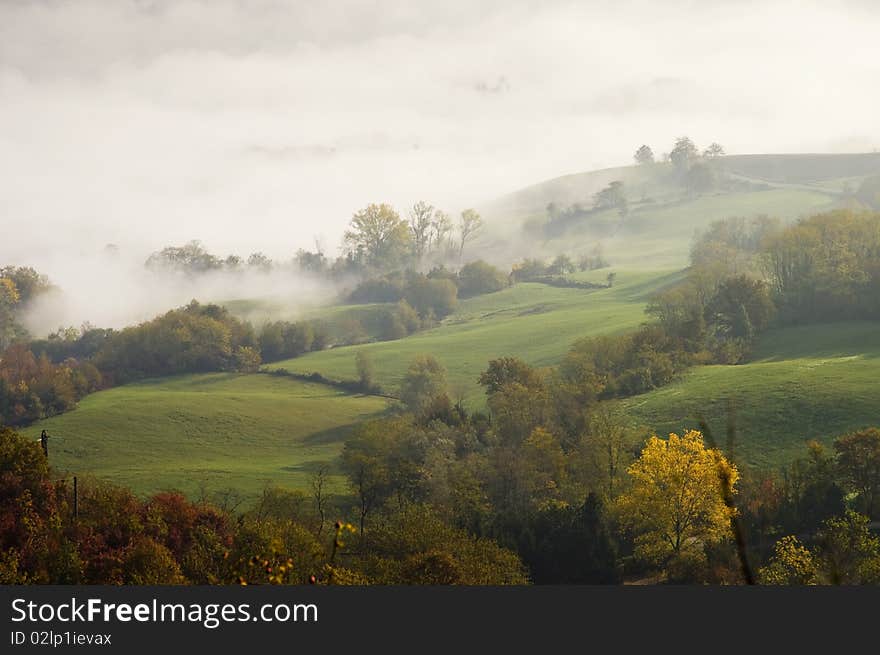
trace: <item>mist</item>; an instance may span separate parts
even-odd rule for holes
[[[144,255],[122,251],[115,254],[104,252],[82,253],[75,261],[65,256],[51,257],[38,262],[40,271],[48,275],[57,288],[36,298],[28,307],[23,319],[26,327],[35,335],[44,335],[57,329],[72,326],[77,328],[86,323],[96,327],[120,328],[147,320],[170,309],[182,306],[194,299],[204,303],[215,302],[223,304],[238,300],[247,300],[245,307],[236,307],[236,313],[258,326],[270,316],[266,307],[272,307],[272,319],[292,319],[335,299],[344,286],[297,273],[291,266],[279,265],[266,272],[249,269],[234,271],[221,270],[192,275],[170,271],[152,271],[144,266]]]
[[[118,327],[188,301],[280,293],[303,307],[331,292],[294,277],[207,279],[193,287],[147,275],[141,264],[150,251],[197,238],[216,253],[260,251],[286,262],[299,247],[313,248],[316,239],[334,257],[350,214],[370,202],[388,202],[401,209],[421,198],[449,212],[483,204],[518,188],[569,173],[628,164],[637,145],[649,142],[659,154],[683,133],[702,144],[719,140],[729,153],[873,151],[880,143],[877,41],[880,12],[872,2],[649,2],[645,1],[580,3],[523,1],[474,3],[342,2],[330,8],[307,3],[82,0],[78,2],[4,2],[0,10],[0,264],[33,265],[62,289],[64,301],[33,317],[38,325],[91,323]],[[124,257],[110,264],[97,255],[107,243],[119,244]]]

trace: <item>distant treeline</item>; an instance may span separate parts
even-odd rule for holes
[[[144,378],[179,374],[222,371],[255,372],[263,362],[298,356],[308,351],[327,347],[326,327],[318,321],[284,322],[268,323],[258,332],[248,323],[233,316],[222,306],[194,302],[139,325],[119,330],[103,329],[85,326],[80,330],[60,330],[47,338],[13,343],[0,355],[0,424],[20,426],[72,409],[83,396],[97,390]]]

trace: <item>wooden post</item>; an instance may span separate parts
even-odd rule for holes
[[[78,517],[78,489],[77,478],[75,475],[73,478],[73,514],[75,521]]]

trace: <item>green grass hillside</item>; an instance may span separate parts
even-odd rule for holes
[[[697,416],[702,413],[720,439],[725,434],[727,398],[731,398],[740,409],[737,415],[738,435],[736,459],[751,466],[775,467],[805,454],[805,441],[815,438],[829,445],[834,437],[851,430],[880,423],[880,330],[876,323],[852,322],[772,330],[763,337],[751,362],[736,366],[708,366],[695,368],[680,381],[646,394],[622,401],[621,405],[633,421],[662,433],[697,427]]]
[[[733,216],[767,215],[787,220],[834,208],[842,202],[841,192],[846,185],[856,188],[866,176],[880,174],[880,153],[846,154],[739,155],[723,157],[715,162],[723,183],[718,190],[691,197],[674,177],[670,164],[660,164],[646,167],[628,166],[568,175],[543,182],[509,194],[481,208],[489,219],[489,229],[481,244],[489,251],[507,252],[521,258],[537,248],[549,255],[565,252],[571,255],[587,252],[599,242],[615,266],[626,268],[666,268],[686,266],[692,236],[713,221]],[[616,210],[590,213],[572,222],[561,236],[543,239],[543,227],[547,220],[547,205],[552,202],[561,208],[577,203],[587,208],[593,206],[593,195],[614,180],[623,181],[630,213],[622,222]]]
[[[490,359],[505,356],[518,356],[534,366],[548,366],[557,363],[576,339],[587,335],[614,333],[633,329],[646,320],[644,309],[650,294],[681,278],[679,273],[650,273],[620,273],[613,288],[592,290],[553,287],[541,284],[523,283],[502,291],[462,301],[458,309],[438,327],[400,340],[331,349],[272,364],[269,368],[282,368],[301,373],[317,372],[334,379],[352,379],[356,377],[355,355],[360,349],[369,354],[376,368],[378,382],[389,391],[396,390],[412,358],[419,353],[432,353],[447,368],[450,385],[455,395],[462,394],[470,407],[483,405],[483,393],[476,380]],[[582,279],[604,280],[607,270],[578,275]]]
[[[57,471],[81,475],[90,474],[132,487],[137,492],[146,493],[167,489],[179,489],[191,495],[231,488],[251,497],[268,484],[304,489],[317,465],[335,460],[352,425],[381,414],[388,404],[378,397],[352,395],[324,386],[264,375],[206,374],[151,380],[99,392],[83,399],[76,410],[38,423],[23,431],[36,440],[43,428],[50,432],[50,460]],[[342,480],[337,476],[332,483],[340,491]]]

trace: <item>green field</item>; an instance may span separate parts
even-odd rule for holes
[[[772,330],[764,335],[750,363],[734,366],[707,366],[695,368],[676,383],[620,403],[633,421],[663,434],[697,426],[697,416],[703,414],[720,440],[725,435],[727,398],[733,399],[736,407],[738,433],[736,452],[738,461],[757,467],[775,467],[805,454],[805,441],[815,438],[829,445],[836,436],[851,430],[880,423],[880,327],[876,323],[853,322]]]
[[[375,365],[378,382],[388,391],[396,391],[412,358],[419,353],[432,353],[447,368],[450,387],[455,397],[462,396],[470,407],[483,406],[483,393],[476,380],[490,359],[505,356],[517,356],[535,366],[549,366],[557,363],[575,340],[583,336],[612,333],[632,329],[645,321],[644,307],[651,293],[681,278],[679,273],[620,273],[613,288],[592,290],[553,287],[541,284],[523,283],[502,291],[462,301],[458,309],[437,328],[415,334],[401,340],[335,348],[272,364],[268,368],[282,368],[301,373],[317,372],[333,379],[356,379],[355,354],[360,350],[367,352]],[[595,271],[577,277],[601,280],[607,275],[607,271]]]
[[[267,375],[204,374],[152,380],[128,385],[93,394],[82,400],[76,410],[41,422],[23,431],[35,439],[43,428],[50,430],[50,459],[57,471],[81,475],[90,474],[126,485],[141,493],[177,488],[193,496],[232,488],[251,498],[269,484],[305,489],[313,471],[322,463],[334,461],[352,425],[385,412],[388,402],[377,397],[352,395],[324,386]],[[342,478],[337,476],[332,479],[335,490],[342,490]]]

